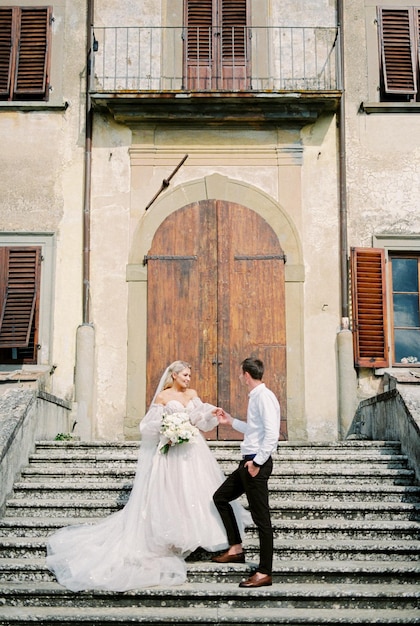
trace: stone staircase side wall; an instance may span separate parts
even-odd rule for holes
[[[406,385],[399,385],[386,392],[362,401],[359,405],[346,438],[363,438],[371,440],[400,441],[402,452],[407,455],[411,468],[416,472],[416,479],[420,484],[420,386],[412,387],[406,390]]]
[[[57,434],[69,432],[70,404],[50,395],[32,388],[9,389],[0,395],[0,514],[2,513],[6,499],[12,490],[14,481],[23,467],[27,465],[29,456],[34,447],[34,441],[42,439],[54,439]]]

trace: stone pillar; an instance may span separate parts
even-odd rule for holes
[[[77,408],[76,417],[77,423],[75,431],[80,437],[82,441],[88,441],[92,440],[93,426],[93,405],[94,383],[94,360],[95,338],[95,331],[93,325],[89,324],[83,324],[77,328],[76,343],[75,389],[75,399],[77,403]]]
[[[357,403],[356,393],[357,389],[357,379],[353,361],[353,344],[352,333],[348,327],[348,320],[344,320],[342,327],[337,336],[338,366],[338,394],[339,398],[338,407],[339,412],[338,419],[338,433],[341,440],[345,438],[353,419]]]

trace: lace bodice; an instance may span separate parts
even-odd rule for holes
[[[164,408],[166,413],[172,413],[180,411],[190,412],[194,399],[191,399],[185,407],[180,401],[176,400],[171,400],[162,408]],[[159,406],[164,406],[162,405],[156,405]]]
[[[213,412],[216,407],[207,403],[203,403],[197,396],[188,402],[187,407],[177,400],[170,400],[166,405],[158,404],[152,404],[149,410],[140,423],[140,431],[143,442],[156,443],[159,441],[159,432],[162,420],[163,413],[172,413],[182,411],[188,414],[191,423],[203,432],[208,432],[217,426],[217,419]]]

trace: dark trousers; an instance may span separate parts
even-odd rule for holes
[[[252,518],[258,530],[260,547],[260,561],[257,570],[262,573],[268,575],[272,575],[273,547],[273,535],[269,505],[268,480],[272,472],[273,464],[271,456],[261,467],[256,477],[252,478],[245,466],[245,461],[241,461],[239,466],[224,482],[214,494],[213,499],[226,529],[229,546],[241,543],[242,541],[236,520],[230,502],[246,493]]]

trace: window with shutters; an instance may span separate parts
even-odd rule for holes
[[[28,247],[20,246],[12,247],[0,246],[0,363],[37,363],[39,316],[41,247]]]
[[[392,296],[392,333],[393,361],[395,365],[420,365],[420,279],[420,255],[389,254],[389,259],[391,292]]]
[[[380,368],[389,366],[420,366],[420,252],[397,251],[380,248],[353,248],[351,252],[352,308],[352,320],[355,362],[356,366]],[[395,246],[395,241],[389,243]]]
[[[419,47],[420,9],[416,7],[377,7],[377,18],[380,67],[380,100],[384,102],[406,102],[419,101]]]
[[[250,84],[249,70],[250,64],[250,49],[248,39],[249,33],[247,27],[249,22],[247,0],[185,0],[184,33],[184,56],[186,89],[195,90],[227,90],[231,91],[247,89]]]
[[[13,101],[47,101],[49,97],[49,75],[51,36],[52,7],[0,6],[0,100]]]
[[[354,353],[355,365],[361,367],[387,367],[389,362],[387,328],[386,286],[385,263],[385,253],[383,249],[353,248],[351,252],[352,306],[352,322],[354,345]]]

